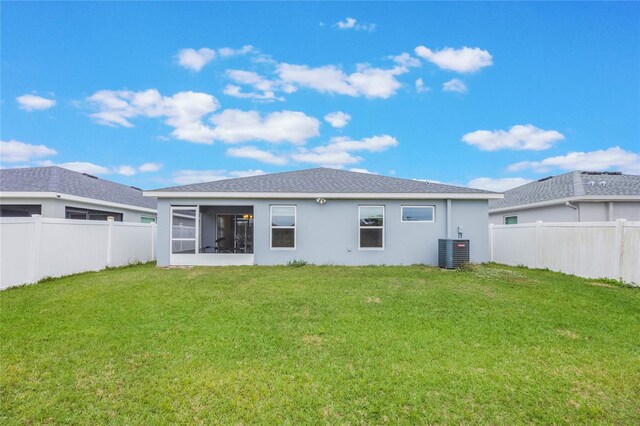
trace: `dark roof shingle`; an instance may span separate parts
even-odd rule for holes
[[[144,197],[141,190],[132,187],[54,166],[49,167],[5,169],[0,170],[0,191],[7,192],[52,192],[89,198],[104,201],[123,204],[151,209],[156,209],[156,198]]]
[[[506,191],[503,199],[490,200],[489,205],[490,210],[506,208],[572,197],[591,196],[640,196],[640,176],[636,175],[619,174],[600,172],[573,171],[571,172],[538,180]]]
[[[436,183],[382,176],[372,174],[325,168],[310,169],[253,176],[171,187],[155,190],[164,192],[245,192],[284,193],[449,193],[472,194],[493,194],[493,192],[470,188]]]

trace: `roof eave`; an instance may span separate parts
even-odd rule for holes
[[[516,205],[492,209],[489,209],[489,213],[498,213],[516,210],[526,209],[556,205],[560,204],[564,204],[567,202],[603,202],[618,201],[627,202],[640,201],[640,195],[592,195],[590,196],[577,196],[532,203]]]
[[[205,192],[175,191],[144,191],[142,195],[146,196],[160,198],[212,198],[259,199],[313,199],[317,198],[338,199],[412,199],[416,200],[421,199],[455,199],[476,200],[502,199],[505,195],[498,193],[341,193],[319,192],[312,193],[274,192]]]
[[[73,202],[79,202],[97,204],[108,207],[138,211],[146,213],[156,213],[157,209],[121,203],[112,202],[93,198],[72,195],[56,192],[4,191],[0,191],[0,198],[33,198],[56,199],[65,200]]]

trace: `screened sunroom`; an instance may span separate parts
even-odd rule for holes
[[[254,256],[254,225],[253,206],[217,206],[199,205],[195,206],[171,206],[171,265],[191,265],[195,264],[208,265],[238,265],[253,264]]]

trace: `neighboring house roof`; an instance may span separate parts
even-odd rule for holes
[[[156,202],[154,198],[144,197],[142,190],[125,185],[102,179],[83,173],[76,172],[55,166],[49,167],[5,169],[0,170],[0,189],[3,193],[12,192],[56,193],[127,205],[149,209],[156,209]]]
[[[476,189],[437,183],[388,177],[372,174],[325,168],[310,169],[223,180],[172,187],[146,192],[146,194],[169,197],[199,193],[203,195],[210,194],[240,194],[244,193],[248,196],[258,196],[270,194],[299,194],[304,195],[327,194],[443,194],[476,195],[480,198],[489,198],[502,195],[493,192]]]
[[[623,174],[615,172],[597,172],[575,171],[538,180],[504,192],[504,199],[489,201],[489,210],[515,209],[519,207],[544,203],[551,204],[555,200],[562,202],[572,200],[594,200],[601,199],[612,200],[618,198],[622,200],[636,198],[640,199],[640,176]]]

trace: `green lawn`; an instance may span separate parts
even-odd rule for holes
[[[1,424],[250,424],[513,424],[640,423],[640,290],[548,272],[491,265],[464,271],[445,271],[429,267],[244,267],[165,269],[144,265],[68,277],[0,292],[1,321],[0,420]]]

